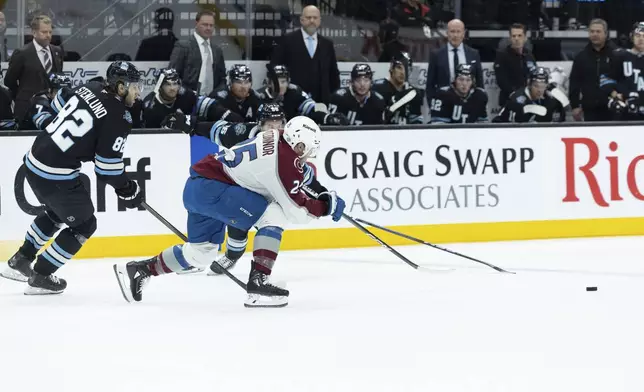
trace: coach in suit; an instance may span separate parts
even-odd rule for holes
[[[169,68],[176,69],[182,80],[183,85],[202,94],[206,95],[224,85],[226,81],[226,68],[222,50],[216,45],[212,43],[211,37],[214,29],[215,15],[212,11],[205,10],[197,13],[195,30],[188,40],[177,41],[170,57]]]
[[[454,79],[455,71],[459,64],[468,64],[473,66],[477,85],[481,88],[483,83],[482,66],[478,51],[464,44],[465,28],[463,22],[457,19],[452,19],[447,26],[447,37],[448,41],[447,45],[431,52],[430,53],[426,89],[427,101],[431,106],[431,101],[436,91],[442,87],[450,85]]]
[[[270,65],[285,65],[289,71],[292,82],[302,88],[305,92],[309,93],[316,102],[329,103],[331,94],[340,88],[340,74],[338,69],[335,51],[332,41],[317,33],[321,20],[319,8],[311,5],[304,8],[300,17],[301,29],[296,30],[284,36],[279,44],[274,50]]]
[[[33,95],[49,87],[48,75],[53,72],[63,72],[63,52],[61,48],[50,44],[52,36],[52,21],[48,16],[40,15],[32,20],[31,25],[33,37],[33,41],[20,49],[16,49],[10,58],[9,65],[5,78],[5,85],[11,90],[15,104],[14,111],[16,118],[21,119],[28,109],[30,100]]]

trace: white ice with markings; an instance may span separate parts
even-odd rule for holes
[[[450,248],[517,272],[513,275],[499,273],[484,266],[423,246],[397,247],[404,255],[424,266],[457,268],[450,273],[413,270],[382,248],[370,248],[280,253],[273,279],[286,281],[291,292],[289,307],[278,309],[244,309],[245,292],[226,278],[201,275],[153,277],[141,303],[129,304],[123,300],[111,267],[116,260],[74,260],[57,273],[68,281],[68,290],[59,296],[31,297],[22,295],[24,284],[0,280],[0,316],[3,332],[0,354],[0,390],[28,392],[146,391],[157,392],[198,391],[302,392],[307,391],[437,391],[505,392],[644,391],[644,237],[632,237],[444,245]],[[248,253],[232,272],[246,282],[250,257]],[[587,285],[599,287],[597,292],[586,292]]]

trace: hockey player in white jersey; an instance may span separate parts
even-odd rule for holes
[[[301,189],[309,182],[305,175],[304,164],[309,157],[315,156],[319,148],[321,131],[315,122],[308,117],[298,116],[289,121],[283,131],[271,130],[259,133],[256,137],[238,144],[215,155],[209,155],[191,167],[191,175],[185,186],[183,195],[184,205],[188,212],[188,243],[170,247],[151,259],[113,266],[125,299],[129,302],[141,300],[143,288],[151,277],[183,270],[190,267],[207,267],[216,259],[219,246],[223,241],[225,224],[247,231],[253,226],[257,228],[253,246],[253,258],[247,286],[248,298],[244,305],[248,307],[278,307],[287,306],[289,291],[270,283],[269,278],[277,257],[284,227],[288,223],[304,224],[325,216],[331,216],[334,221],[340,221],[346,203],[333,192],[325,192],[316,199],[309,198]]]

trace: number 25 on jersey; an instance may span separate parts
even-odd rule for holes
[[[79,100],[77,96],[72,96],[53,121],[45,129],[51,136],[52,141],[64,152],[73,146],[75,142],[71,137],[81,138],[93,128],[93,116],[85,109],[78,109]]]

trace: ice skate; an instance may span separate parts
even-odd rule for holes
[[[34,271],[33,271],[28,281],[28,286],[25,290],[24,295],[46,295],[59,294],[63,292],[67,285],[65,280],[52,275],[42,275]]]
[[[197,267],[190,266],[189,268],[179,271],[176,272],[176,274],[181,275],[193,274],[198,273],[205,271],[205,268]]]
[[[213,261],[207,273],[208,276],[220,275],[222,274],[221,269],[228,270],[232,269],[236,264],[238,260],[232,260],[225,255],[224,255],[217,260]]]
[[[129,262],[125,265],[114,265],[113,268],[124,298],[128,302],[138,302],[142,300],[142,292],[152,275],[147,265],[156,261],[156,257],[145,261]]]
[[[262,307],[269,308],[284,307],[288,305],[288,301],[289,291],[285,289],[272,284],[269,281],[269,275],[252,268],[247,286],[248,297],[245,303],[245,307],[255,308],[256,307]]]
[[[16,281],[23,282],[27,282],[33,271],[31,267],[32,260],[30,260],[18,252],[15,253],[9,260],[6,267],[0,274],[4,278]]]

